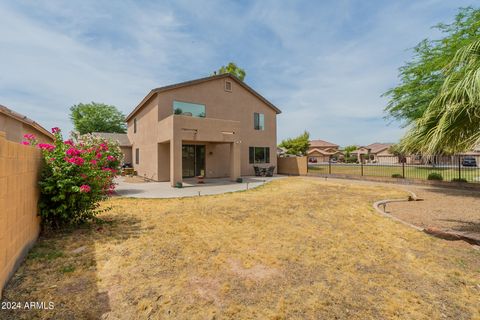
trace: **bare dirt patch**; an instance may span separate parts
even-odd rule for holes
[[[471,236],[480,239],[480,192],[476,191],[450,189],[442,188],[417,187],[409,186],[408,189],[416,193],[418,197],[423,199],[423,201],[389,203],[386,210],[391,214],[403,220],[424,228],[433,227],[457,233]]]
[[[102,216],[106,223],[41,239],[4,291],[4,301],[55,301],[55,310],[12,311],[0,314],[1,319],[29,319],[33,318],[72,319],[337,319],[472,319],[480,317],[480,252],[467,247],[453,247],[446,241],[434,238],[378,214],[372,209],[372,202],[382,199],[407,197],[407,193],[393,186],[375,186],[317,179],[285,178],[249,191],[212,196],[180,199],[112,199],[104,204],[115,208]],[[77,253],[71,252],[83,245],[87,248]]]
[[[230,259],[231,270],[236,274],[241,277],[254,280],[261,280],[280,275],[280,273],[277,269],[273,268],[260,264],[253,265],[246,268],[240,261]]]

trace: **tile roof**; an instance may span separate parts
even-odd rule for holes
[[[197,79],[179,83],[165,86],[161,87],[151,90],[130,114],[126,117],[126,121],[132,118],[143,106],[146,102],[152,98],[155,94],[166,91],[174,89],[197,84],[208,81],[229,77],[235,81],[266,104],[271,108],[279,115],[282,111],[274,105],[261,95],[252,88],[232,74],[227,73],[225,74],[215,75]]]
[[[373,154],[380,152],[386,149],[391,148],[389,147],[395,144],[391,143],[381,143],[375,142],[377,143],[373,143],[366,146],[362,146],[351,152],[354,153],[358,153],[359,149],[363,149],[362,148],[366,149],[370,149],[370,152]],[[365,153],[367,152],[362,152]]]
[[[102,137],[102,138],[111,140],[118,141],[119,145],[122,146],[130,146],[132,145],[126,133],[115,133],[97,132],[93,132],[92,134]]]
[[[314,147],[312,148],[319,147],[339,147],[339,146],[333,143],[324,140],[320,140],[319,139],[315,140],[311,140],[310,143],[310,147]]]
[[[371,153],[377,153],[389,148],[394,144],[392,143],[373,143],[367,146],[366,147],[366,148],[371,149]]]
[[[331,152],[324,150],[316,148],[315,148],[308,150],[307,154],[311,154],[315,152],[317,152],[323,155],[327,155],[342,154],[342,152],[338,150]]]

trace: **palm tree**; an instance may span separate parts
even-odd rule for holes
[[[432,100],[423,116],[418,119],[402,141],[403,151],[412,152],[419,152],[431,154],[461,152],[469,150],[480,143],[480,39],[458,50],[451,62],[445,69],[446,77],[439,94]]]

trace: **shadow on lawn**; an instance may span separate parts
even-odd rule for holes
[[[112,215],[106,215],[105,219],[86,224],[75,230],[63,230],[56,232],[42,235],[21,266],[10,281],[4,291],[2,302],[19,302],[23,307],[19,310],[0,310],[0,319],[51,319],[97,319],[110,311],[110,301],[108,292],[102,291],[98,286],[96,244],[119,244],[131,238],[139,237],[143,231],[140,227],[140,220],[132,216]],[[44,302],[44,307],[49,308],[49,301],[54,303],[54,309],[37,308],[25,309],[24,304],[32,302]]]
[[[453,230],[463,232],[474,233],[478,234],[478,238],[480,239],[480,221],[474,222],[476,221],[469,221],[454,219],[440,219],[441,221],[452,222],[457,224],[453,227],[450,228]]]
[[[127,197],[131,195],[140,194],[144,192],[145,192],[145,190],[139,189],[120,189],[115,191],[115,196],[125,196]]]
[[[425,188],[426,191],[431,192],[442,194],[447,196],[451,196],[462,197],[471,198],[474,200],[480,199],[480,190],[465,189],[461,189],[457,188],[453,187],[429,187]]]

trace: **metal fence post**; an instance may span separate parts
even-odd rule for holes
[[[331,174],[331,154],[329,157],[329,174]]]
[[[365,175],[364,174],[363,169],[363,156],[361,153],[360,157],[361,171],[361,176]]]
[[[456,156],[458,157],[458,178],[461,179],[461,159],[460,155]]]
[[[402,160],[402,175],[404,179],[405,177],[405,162],[403,158],[402,158],[401,162]]]

